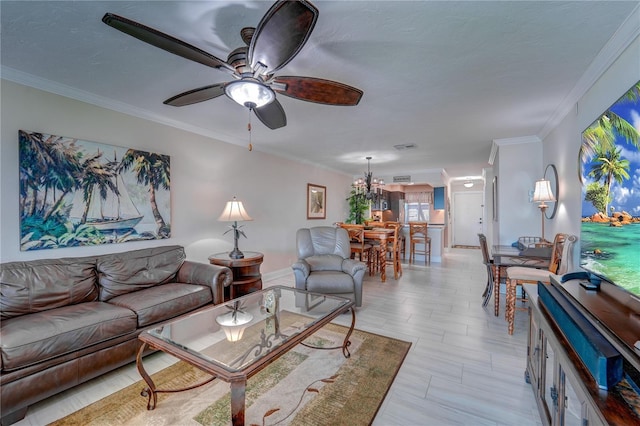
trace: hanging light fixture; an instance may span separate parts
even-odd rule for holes
[[[364,179],[360,178],[354,181],[353,186],[358,190],[362,190],[365,194],[367,199],[372,199],[374,196],[374,191],[377,191],[378,188],[384,186],[385,184],[384,180],[382,179],[373,178],[372,173],[370,170],[370,160],[373,158],[369,156],[366,158],[368,162],[367,172],[364,175]]]
[[[224,88],[225,94],[237,103],[250,109],[261,107],[272,102],[275,98],[275,94],[272,89],[254,78],[245,78],[228,83]]]

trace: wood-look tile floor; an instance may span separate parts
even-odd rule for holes
[[[444,254],[442,263],[433,263],[429,266],[403,264],[404,274],[399,280],[389,279],[383,284],[378,276],[365,278],[363,306],[357,310],[356,328],[413,342],[412,347],[376,417],[373,425],[541,425],[531,386],[524,381],[526,360],[527,312],[516,311],[515,333],[509,337],[504,316],[504,296],[499,317],[493,316],[493,307],[481,308],[481,297],[486,281],[486,272],[479,249],[452,249]],[[15,425],[45,425],[140,379],[134,363],[30,407],[26,418]],[[152,373],[170,365],[175,359],[163,354],[153,354],[145,359],[145,367]],[[265,286],[294,284],[292,275],[265,282]],[[347,326],[351,316],[345,315],[335,321]]]

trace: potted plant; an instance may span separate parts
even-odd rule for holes
[[[349,197],[347,199],[349,203],[349,216],[346,220],[347,223],[358,224],[364,224],[365,214],[368,212],[370,200],[367,199],[365,194],[356,190],[357,189],[352,187]]]

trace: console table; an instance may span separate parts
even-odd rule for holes
[[[618,290],[611,284],[605,282],[599,292],[587,291],[580,287],[578,280],[560,283],[560,277],[552,276],[552,284],[570,304],[585,325],[587,340],[611,344],[623,359],[624,376],[622,381],[607,389],[606,383],[598,382],[592,371],[584,361],[585,346],[576,349],[570,341],[575,338],[575,333],[565,333],[566,321],[556,318],[547,307],[539,294],[539,285],[527,284],[523,286],[529,300],[529,330],[525,378],[532,386],[543,425],[640,425],[640,418],[637,413],[640,406],[640,396],[633,386],[634,381],[638,384],[638,355],[615,327],[628,330],[629,334],[637,332],[638,325],[630,321],[630,310],[626,299],[616,299],[611,295]],[[611,319],[615,324],[613,332],[605,323]]]
[[[263,261],[263,254],[258,252],[244,251],[244,258],[238,259],[230,258],[227,252],[213,254],[208,259],[211,264],[228,267],[232,270],[233,278],[232,284],[224,289],[225,301],[239,297],[262,289],[262,282],[260,270],[260,266]]]

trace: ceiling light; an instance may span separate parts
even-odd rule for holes
[[[367,171],[364,175],[364,179],[360,178],[353,182],[353,186],[357,189],[363,190],[365,194],[367,199],[372,199],[374,194],[373,193],[377,188],[385,185],[384,179],[373,178],[370,169],[370,161],[373,157],[366,157],[368,163],[368,167]]]
[[[227,96],[239,104],[251,109],[255,108],[259,108],[272,102],[275,98],[275,93],[271,88],[254,79],[249,78],[245,78],[240,80],[234,81],[226,85],[224,89]]]
[[[463,187],[469,188],[473,187],[474,183],[471,181],[465,181],[463,185],[465,186]]]

